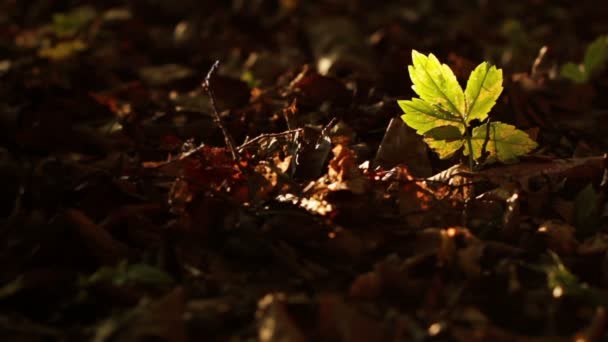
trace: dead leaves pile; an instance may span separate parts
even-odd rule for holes
[[[327,341],[487,341],[605,340],[608,277],[607,182],[605,142],[607,71],[588,84],[574,85],[555,78],[555,68],[566,56],[555,56],[551,51],[575,53],[574,32],[552,39],[546,25],[527,33],[542,18],[514,15],[520,4],[491,7],[488,1],[464,6],[464,12],[435,10],[440,2],[411,4],[392,2],[376,7],[367,2],[243,1],[217,2],[133,0],[125,7],[86,6],[69,9],[57,1],[7,2],[4,55],[0,61],[0,131],[1,222],[0,235],[0,340],[187,341],[194,340]],[[511,74],[496,108],[495,118],[523,129],[540,144],[539,151],[515,164],[468,170],[457,158],[438,160],[419,137],[400,120],[396,100],[412,96],[406,66],[412,47],[446,56],[457,75],[468,75],[474,62],[452,52],[499,61],[507,76],[513,69],[531,72]],[[556,11],[535,11],[595,34],[602,24],[586,25],[599,7],[578,2],[570,8],[537,0],[534,6],[554,6]],[[201,76],[218,57],[223,64],[213,79],[214,104],[200,86]],[[533,58],[537,44],[556,41]],[[495,46],[497,37],[514,46]],[[223,122],[227,136],[216,125]]]

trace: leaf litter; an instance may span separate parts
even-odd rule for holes
[[[196,340],[326,341],[447,340],[599,341],[606,338],[608,247],[605,194],[607,185],[605,125],[608,103],[601,95],[607,91],[605,11],[596,2],[508,4],[437,2],[301,1],[206,2],[174,1],[85,2],[78,7],[42,1],[2,3],[3,36],[0,81],[0,179],[3,184],[0,237],[0,335],[3,340],[185,341]],[[441,125],[401,120],[400,100],[413,98],[406,107],[441,118]],[[471,148],[478,163],[474,170],[462,163]],[[431,85],[437,80],[451,91],[441,95]],[[435,66],[435,75],[422,72],[429,62]],[[470,133],[471,147],[457,140]]]

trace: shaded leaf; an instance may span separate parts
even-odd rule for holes
[[[600,71],[605,65],[608,60],[608,36],[600,36],[589,45],[586,50],[583,62],[585,69],[585,71],[588,76],[588,78],[594,74]]]
[[[560,297],[565,292],[572,294],[580,293],[580,284],[578,278],[568,270],[561,260],[558,255],[552,252],[549,252],[554,264],[546,268],[547,274],[547,285],[553,292],[555,297]],[[555,289],[562,289],[558,290]]]
[[[599,219],[598,201],[599,195],[595,190],[592,184],[590,184],[578,193],[574,201],[574,220],[577,227],[587,232],[588,232],[597,226]]]
[[[446,141],[462,140],[463,136],[458,128],[454,126],[440,126],[432,129],[428,131],[423,135],[427,138],[438,140],[448,140]]]
[[[139,263],[129,265],[125,260],[114,267],[102,267],[89,277],[82,280],[81,283],[84,285],[90,285],[102,281],[106,281],[119,286],[127,284],[138,284],[162,287],[170,285],[173,283],[173,279],[165,272],[157,268],[147,264]]]
[[[432,138],[425,138],[424,141],[438,154],[441,159],[445,159],[449,158],[455,154],[464,144],[464,140],[453,141],[445,140],[436,140]]]
[[[569,296],[576,297],[593,305],[606,305],[608,299],[603,292],[591,287],[586,283],[581,282],[578,277],[569,270],[563,263],[559,256],[552,252],[548,252],[553,260],[553,264],[546,267],[545,271],[547,275],[547,284],[552,293],[553,297],[558,298],[565,296]]]
[[[503,89],[502,84],[502,70],[490,65],[485,61],[475,68],[471,74],[468,80],[465,92],[465,97],[467,106],[466,113],[466,122],[468,123],[476,119],[482,121],[486,119],[490,110],[495,104]]]
[[[152,85],[158,86],[163,85],[192,76],[195,72],[193,70],[185,66],[176,64],[163,64],[165,65],[143,67],[139,70],[139,74],[142,79],[148,83]]]
[[[83,6],[66,13],[57,13],[53,15],[53,23],[52,28],[56,35],[60,37],[65,37],[74,35],[81,29],[95,18],[97,14],[95,8],[88,6]]]
[[[61,42],[60,42],[53,46],[41,48],[38,52],[39,57],[47,58],[53,60],[60,60],[65,59],[79,52],[83,51],[87,49],[87,45],[83,41],[79,39]]]
[[[583,83],[587,81],[587,74],[583,66],[579,65],[570,62],[564,65],[563,65],[560,72],[562,77],[564,77],[576,83]]]
[[[581,64],[567,63],[563,65],[560,71],[561,76],[566,78],[576,83],[586,83],[592,76],[600,71],[604,68],[608,59],[608,36],[600,36],[587,47],[583,61]]]

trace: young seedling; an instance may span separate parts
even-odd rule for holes
[[[590,78],[602,70],[608,61],[608,35],[601,36],[594,41],[587,47],[582,64],[577,64],[569,62],[562,66],[560,73],[562,77],[566,78],[576,83],[584,83],[589,82]]]
[[[409,66],[409,73],[413,84],[412,88],[419,97],[411,100],[401,100],[397,102],[404,112],[402,119],[420,135],[424,135],[424,141],[443,159],[447,159],[464,147],[464,154],[469,160],[469,166],[473,171],[476,161],[488,163],[499,161],[505,163],[516,161],[518,156],[524,155],[538,146],[525,132],[503,122],[487,122],[489,112],[502,92],[502,70],[483,62],[473,70],[463,91],[451,69],[446,65],[441,63],[433,54],[425,55],[413,50],[412,55],[413,65]],[[474,119],[483,124],[472,127]]]

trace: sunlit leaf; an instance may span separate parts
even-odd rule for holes
[[[463,92],[453,73],[447,65],[440,63],[434,55],[425,56],[414,50],[412,53],[413,65],[409,67],[410,76],[413,83],[413,88],[420,97],[397,102],[404,112],[403,121],[420,135],[424,135],[424,141],[442,158],[448,158],[454,155],[460,148],[465,147],[465,155],[470,155],[468,167],[473,168],[476,160],[510,162],[516,160],[518,156],[528,153],[538,145],[524,133],[513,126],[497,122],[473,128],[469,125],[475,120],[486,121],[489,112],[496,102],[502,91],[502,71],[484,61],[474,69],[467,82],[466,92]]]
[[[524,155],[537,147],[537,143],[530,138],[525,132],[518,129],[514,126],[499,122],[491,122],[491,123],[482,125],[473,129],[471,142],[473,150],[473,155],[474,159],[479,159],[482,155],[482,149],[485,143],[485,150],[488,154],[486,161],[489,162],[498,161],[506,163],[516,161],[518,156]],[[465,155],[469,154],[468,148],[465,143]],[[487,138],[489,132],[489,137]]]
[[[441,126],[455,126],[462,132],[464,132],[464,127],[460,119],[449,112],[441,109],[440,107],[432,105],[423,100],[416,98],[408,101],[398,101],[398,104],[405,113],[402,118],[406,124],[416,130],[418,134],[423,134],[434,128]]]
[[[490,110],[495,104],[503,89],[502,84],[502,70],[498,69],[494,66],[490,66],[486,61],[475,68],[471,74],[468,80],[465,92],[465,97],[467,105],[466,114],[466,122],[469,123],[475,119],[482,121],[486,119]]]
[[[459,117],[463,117],[465,110],[465,103],[463,91],[450,67],[444,64],[441,64],[433,54],[426,56],[414,50],[413,49],[412,54],[413,65],[409,66],[409,73],[413,84],[412,89],[424,100],[429,104],[438,106],[452,113],[452,115]]]

